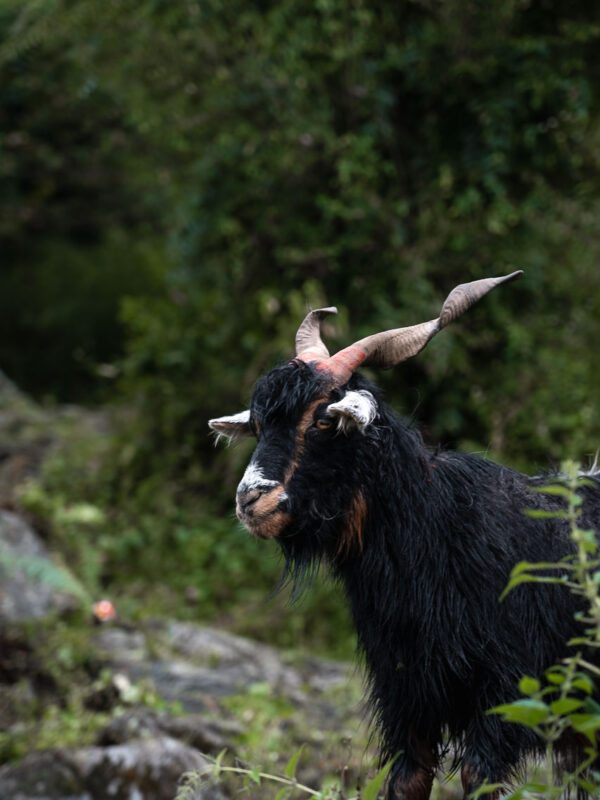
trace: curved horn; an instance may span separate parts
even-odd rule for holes
[[[459,285],[452,290],[443,305],[440,315],[437,319],[416,325],[387,331],[366,337],[332,356],[322,366],[332,372],[337,382],[344,384],[358,366],[373,366],[388,369],[418,354],[439,331],[463,313],[498,285],[517,279],[524,273],[521,269],[506,276],[483,279]]]
[[[320,324],[323,318],[329,314],[337,314],[337,307],[326,308],[313,310],[309,312],[300,326],[295,337],[296,357],[305,362],[316,361],[322,361],[330,357],[329,351],[321,339],[320,334]]]

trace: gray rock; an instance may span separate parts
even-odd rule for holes
[[[91,795],[83,789],[77,771],[68,759],[63,759],[59,751],[32,752],[16,765],[8,765],[0,768],[0,797],[15,800],[92,800]]]
[[[181,741],[204,753],[215,755],[224,749],[234,750],[229,737],[242,733],[242,727],[235,720],[217,719],[210,719],[203,715],[193,714],[179,717],[164,711],[137,708],[122,714],[111,721],[100,733],[97,739],[98,745],[108,745],[121,744],[132,740],[153,738],[164,734]]]
[[[187,712],[214,710],[214,698],[242,692],[255,684],[268,684],[271,690],[300,705],[306,704],[305,686],[318,692],[343,684],[348,680],[348,665],[316,659],[306,660],[306,670],[287,666],[276,649],[235,635],[190,623],[155,620],[147,624],[148,645],[144,635],[138,631],[127,631],[116,628],[107,628],[99,633],[96,643],[111,667],[125,673],[131,680],[150,679],[161,696],[167,700],[180,702]]]
[[[238,671],[244,686],[259,682],[266,682],[275,690],[290,697],[301,692],[301,687],[305,684],[318,691],[324,691],[347,682],[348,664],[315,658],[305,658],[293,667],[287,665],[280,651],[275,648],[223,631],[178,621],[153,621],[152,630],[157,631],[164,637],[176,653],[220,672],[234,669]],[[299,699],[304,699],[304,694],[299,694]]]
[[[91,747],[32,752],[17,764],[0,768],[0,797],[12,800],[174,800],[180,778],[184,772],[202,769],[208,764],[200,753],[179,741],[167,736],[106,747]],[[209,785],[198,789],[189,796],[188,800],[225,800],[222,790]]]
[[[52,611],[64,611],[74,607],[75,601],[73,596],[66,591],[69,579],[67,571],[58,571],[54,566],[47,548],[30,526],[21,518],[13,513],[0,510],[0,621],[13,623],[42,618]],[[63,578],[65,586],[57,588]]]

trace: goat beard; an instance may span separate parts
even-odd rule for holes
[[[334,513],[330,510],[320,510],[313,500],[306,521],[300,526],[290,524],[277,539],[284,558],[284,570],[275,591],[279,593],[283,588],[290,587],[290,602],[295,602],[310,588],[321,569],[333,564],[339,551],[340,524],[336,524],[346,516],[340,512]]]

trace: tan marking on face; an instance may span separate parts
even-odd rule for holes
[[[278,486],[269,492],[262,495],[252,506],[252,516],[259,520],[275,511],[284,492],[284,487],[280,483]]]
[[[346,558],[349,554],[356,545],[361,553],[363,546],[363,530],[366,518],[367,508],[366,502],[362,493],[358,491],[353,500],[346,517],[345,523],[342,529],[337,552],[337,557]]]
[[[269,539],[279,535],[291,520],[291,516],[286,512],[276,510],[282,495],[286,490],[297,467],[304,448],[306,432],[312,423],[315,409],[327,399],[326,395],[312,402],[303,413],[296,429],[295,442],[296,446],[294,456],[288,467],[282,484],[260,497],[253,506],[251,515],[241,521],[254,536],[263,539]]]
[[[324,396],[312,402],[303,413],[296,429],[295,442],[295,453],[293,458],[289,465],[284,478],[284,486],[286,489],[299,463],[299,461],[304,450],[306,433],[313,421],[314,412],[318,406],[326,401],[328,397]]]
[[[279,511],[275,511],[254,525],[247,524],[248,529],[255,537],[263,539],[269,539],[278,536],[290,522],[291,518],[287,512]]]

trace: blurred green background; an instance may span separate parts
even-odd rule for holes
[[[492,295],[433,342],[422,355],[395,370],[374,376],[398,411],[415,418],[430,443],[480,452],[517,468],[537,471],[551,468],[570,455],[588,464],[600,442],[600,19],[596,0],[294,0],[169,0],[0,0],[0,370],[46,409],[74,403],[103,413],[106,425],[66,432],[38,477],[22,485],[17,503],[46,524],[49,538],[94,598],[109,593],[124,615],[169,614],[206,620],[285,645],[308,643],[316,651],[348,656],[352,649],[352,629],[334,590],[316,585],[300,606],[288,611],[282,599],[267,600],[281,567],[275,546],[251,540],[233,519],[233,493],[250,450],[245,445],[215,450],[206,419],[246,408],[255,377],[292,354],[294,333],[307,308],[335,303],[341,311],[325,332],[334,351],[369,333],[436,317],[445,296],[458,283],[523,268],[525,277]],[[72,508],[94,509],[84,525]]]

